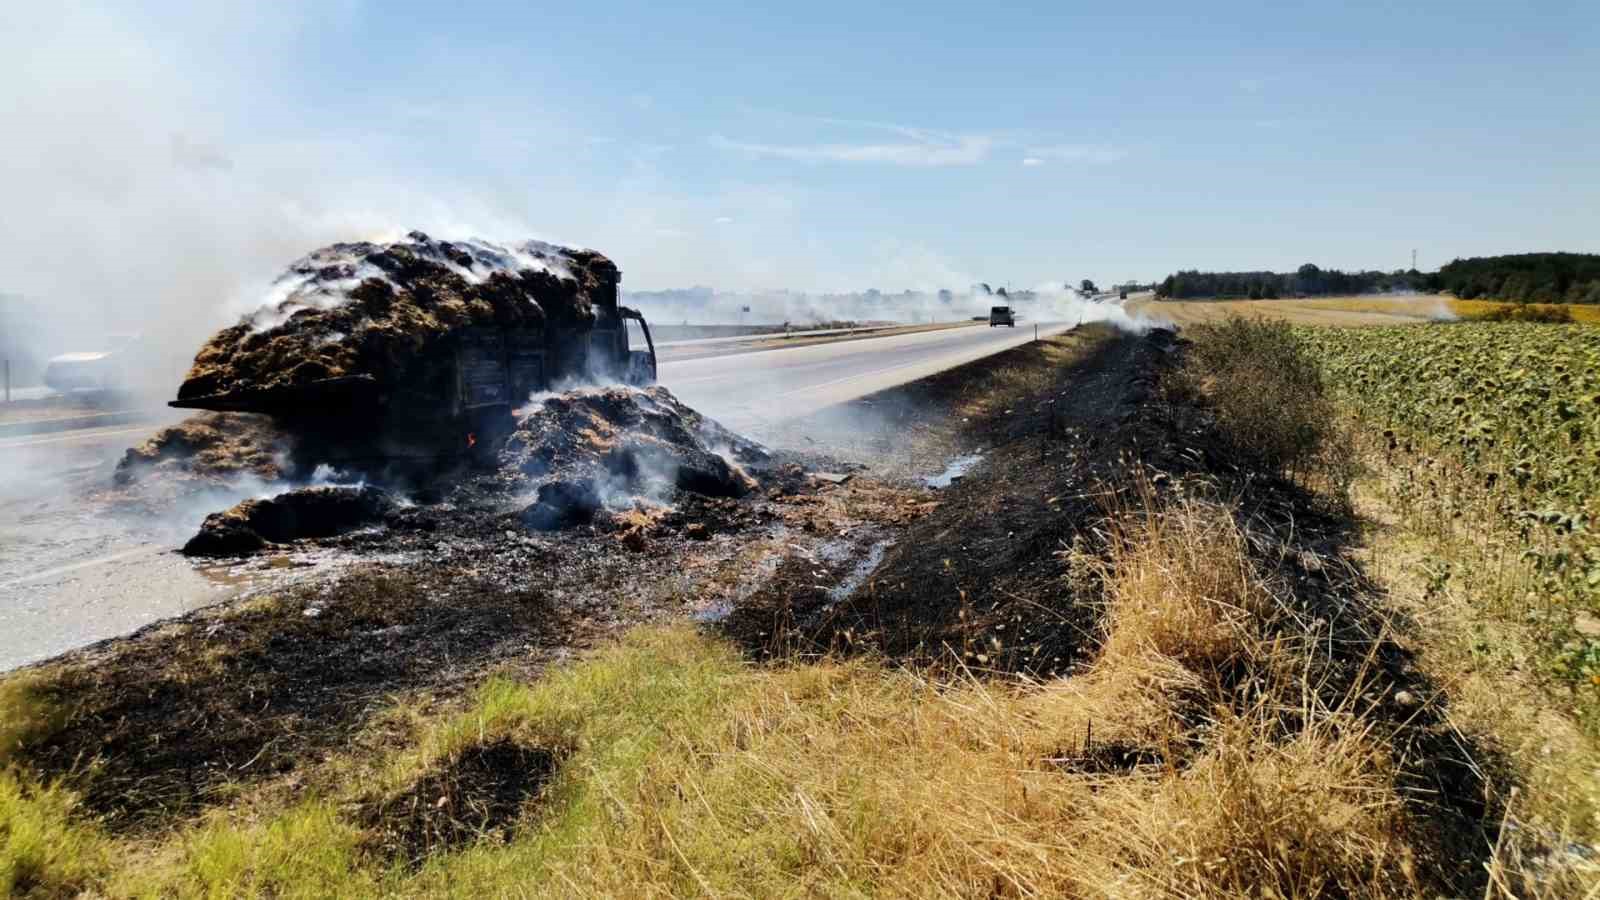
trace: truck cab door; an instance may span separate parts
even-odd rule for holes
[[[623,382],[635,386],[647,386],[656,383],[657,378],[656,363],[654,354],[647,351],[630,351],[627,356],[627,364]]]

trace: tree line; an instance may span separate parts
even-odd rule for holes
[[[1224,272],[1179,271],[1166,277],[1156,288],[1157,298],[1267,299],[1413,291],[1422,292],[1449,292],[1462,299],[1487,299],[1519,302],[1600,304],[1600,255],[1575,253],[1531,253],[1454,260],[1433,274],[1411,270],[1345,272],[1308,263],[1289,274],[1266,271]]]
[[[1435,289],[1449,292],[1462,299],[1489,299],[1519,302],[1600,304],[1600,254],[1564,253],[1530,253],[1455,260],[1439,269]]]
[[[1335,269],[1325,270],[1308,262],[1291,273],[1277,273],[1268,271],[1226,272],[1180,271],[1167,277],[1155,288],[1158,298],[1182,299],[1201,298],[1272,299],[1288,297],[1340,295],[1425,289],[1426,276],[1416,270],[1345,272]]]

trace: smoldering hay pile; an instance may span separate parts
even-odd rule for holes
[[[274,497],[246,499],[228,510],[208,515],[199,531],[183,548],[183,554],[193,556],[229,556],[250,554],[274,543],[286,543],[302,538],[329,537],[360,526],[379,521],[398,507],[396,503],[385,491],[367,486],[319,486],[296,489]]]
[[[180,400],[244,390],[302,386],[329,378],[365,374],[383,382],[403,377],[412,365],[464,328],[476,325],[579,325],[593,321],[595,292],[618,281],[618,268],[601,253],[531,241],[502,245],[477,240],[447,242],[413,231],[403,241],[338,243],[313,251],[292,264],[275,281],[260,307],[203,344],[177,393]],[[319,461],[295,460],[296,437],[262,415],[203,412],[159,433],[127,453],[117,468],[117,482],[126,486],[153,473],[210,483],[233,481],[244,469],[261,478],[294,477],[297,471],[308,472]]]
[[[127,485],[153,475],[166,482],[219,485],[249,477],[265,480],[275,480],[285,476],[284,468],[292,446],[291,436],[281,430],[266,416],[247,414],[204,412],[161,430],[149,439],[127,451],[117,465],[114,478],[119,485]]]
[[[177,394],[180,400],[242,390],[301,386],[329,378],[364,374],[386,381],[406,372],[435,345],[469,325],[523,326],[588,324],[594,320],[594,293],[618,281],[618,268],[603,254],[532,241],[503,246],[480,241],[446,242],[412,231],[406,240],[390,243],[338,243],[307,254],[277,279],[263,306],[234,326],[220,331],[200,349]]]
[[[677,489],[711,497],[740,497],[757,485],[745,469],[763,467],[768,461],[766,450],[678,402],[664,387],[638,388],[616,386],[580,389],[538,398],[518,415],[517,428],[500,452],[501,470],[518,473],[538,485],[535,502],[524,511],[523,518],[533,528],[547,530],[584,522],[609,503],[665,498]]]

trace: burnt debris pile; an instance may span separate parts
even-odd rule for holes
[[[677,490],[710,497],[739,498],[757,486],[746,468],[762,468],[768,461],[767,451],[679,402],[665,388],[610,387],[582,389],[540,397],[518,414],[517,426],[500,452],[502,471],[537,485],[537,495],[522,517],[531,527],[546,530],[587,522],[603,507],[631,504],[636,498],[666,503]]]
[[[244,500],[228,510],[207,515],[198,533],[183,547],[183,554],[193,556],[229,556],[253,553],[273,544],[282,544],[305,538],[329,537],[366,525],[381,522],[399,506],[385,490],[364,486],[320,486],[291,490],[269,498]]]
[[[170,481],[217,485],[250,477],[266,480],[275,480],[286,476],[284,469],[292,447],[291,436],[266,416],[237,413],[204,412],[161,430],[141,444],[126,451],[116,468],[114,478],[118,485],[128,485],[152,475],[161,476]]]
[[[419,518],[413,511],[397,516],[394,498],[383,489],[311,487],[320,469],[406,496],[450,497],[452,508],[523,509],[522,523],[540,531],[593,523],[597,513],[666,508],[688,497],[731,502],[753,490],[766,451],[689,409],[654,383],[654,348],[641,315],[618,304],[619,269],[602,254],[531,241],[503,245],[474,240],[449,243],[414,232],[396,243],[340,243],[309,253],[278,278],[260,308],[203,345],[171,405],[204,411],[126,452],[115,481],[133,500],[232,489],[224,503],[251,498],[209,516],[184,551],[192,555],[241,555],[301,539],[332,537],[365,525]]]
[[[243,391],[304,387],[331,379],[365,376],[385,383],[406,376],[460,331],[476,326],[519,329],[544,328],[582,329],[595,325],[598,305],[614,304],[619,272],[603,254],[530,241],[504,246],[477,241],[446,242],[413,231],[405,240],[386,244],[338,243],[306,255],[275,281],[265,304],[237,324],[218,333],[202,347],[177,394],[180,401]]]
[[[702,510],[718,503],[732,503],[757,489],[774,465],[766,449],[680,403],[665,387],[589,386],[535,396],[527,406],[515,413],[510,434],[492,441],[490,469],[454,470],[424,484],[410,483],[405,488],[422,488],[416,496],[445,498],[449,510],[476,508],[486,511],[521,505],[520,522],[530,530],[551,531],[593,524],[609,530],[624,526],[637,509],[659,516],[671,508]],[[407,503],[388,491],[366,484],[359,486],[311,486],[244,500],[227,510],[210,514],[182,552],[192,556],[241,556],[304,539],[330,538],[369,525],[408,527],[402,519],[428,514],[421,508],[407,512]],[[146,445],[176,446],[177,437],[162,443],[154,439]]]

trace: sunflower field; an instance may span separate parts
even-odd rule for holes
[[[1464,531],[1492,528],[1511,535],[1526,579],[1525,594],[1536,601],[1523,614],[1542,617],[1553,644],[1552,667],[1563,679],[1593,689],[1600,682],[1600,491],[1600,328],[1583,325],[1473,322],[1355,329],[1303,327],[1297,333],[1320,361],[1328,381],[1405,473],[1404,487],[1414,508],[1425,508]]]

